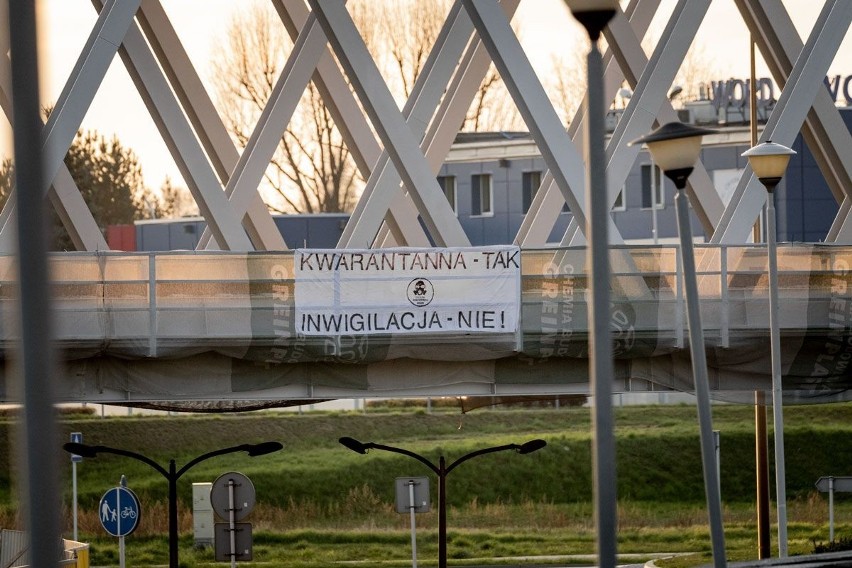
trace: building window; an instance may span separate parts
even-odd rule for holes
[[[473,216],[484,215],[493,215],[492,202],[491,174],[478,174],[471,177],[471,211]]]
[[[612,210],[617,211],[625,211],[626,209],[624,196],[625,190],[623,186],[617,197],[613,205]]]
[[[456,187],[455,176],[438,176],[437,180],[439,185],[448,201],[454,213],[458,213],[457,206]]]
[[[522,172],[522,210],[525,215],[529,211],[531,204],[541,184],[541,172],[539,171]]]
[[[654,207],[658,209],[662,209],[664,204],[663,197],[663,183],[661,175],[661,170],[655,165],[641,165],[641,172],[642,208],[647,209]],[[655,191],[651,191],[653,186]],[[652,198],[652,193],[656,194]]]

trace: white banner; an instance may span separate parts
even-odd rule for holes
[[[356,335],[461,332],[494,333],[515,333],[518,328],[520,301],[520,249],[514,245],[485,247],[417,249],[399,248],[360,250],[323,249],[297,249],[295,255],[295,312],[297,332],[306,335]]]

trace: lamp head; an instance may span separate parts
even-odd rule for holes
[[[250,457],[254,457],[268,454],[283,449],[283,445],[279,442],[270,441],[257,444],[249,445],[246,450]]]
[[[766,141],[753,147],[742,154],[743,157],[747,157],[754,173],[770,193],[781,179],[786,169],[790,159],[796,152],[790,148],[770,141]]]
[[[85,458],[92,458],[96,457],[98,452],[95,447],[80,443],[69,442],[62,445],[64,450],[72,454],[78,455]]]
[[[667,97],[669,101],[673,101],[677,97],[682,94],[683,90],[682,86],[678,85],[674,85],[668,92]]]
[[[360,454],[366,454],[369,448],[369,444],[363,443],[350,437],[339,437],[339,442],[347,448],[351,450]]]
[[[668,177],[672,179],[678,189],[683,189],[701,150],[701,141],[703,135],[715,133],[716,131],[678,122],[671,122],[661,126],[652,132],[629,143],[629,145],[646,144],[654,160]]]
[[[536,451],[546,446],[546,441],[539,439],[536,439],[523,443],[517,450],[519,454],[528,454]]]
[[[597,42],[603,29],[614,15],[619,8],[618,0],[567,0],[565,1],[573,15],[586,30],[592,42]]]

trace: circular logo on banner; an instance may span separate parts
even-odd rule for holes
[[[432,284],[427,278],[415,278],[408,284],[407,291],[407,298],[414,306],[421,307],[428,305],[432,301],[434,294],[434,289]]]

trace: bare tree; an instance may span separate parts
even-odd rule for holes
[[[675,82],[683,88],[681,99],[685,101],[693,101],[699,99],[700,86],[704,84],[709,85],[711,80],[718,76],[719,70],[718,62],[709,54],[705,44],[695,42],[689,49],[677,75]]]
[[[188,189],[184,187],[175,186],[170,178],[167,176],[160,188],[161,199],[159,203],[151,203],[149,204],[152,213],[156,213],[157,217],[170,218],[177,218],[199,214],[198,206]]]
[[[348,210],[354,204],[358,173],[341,136],[312,84],[304,93],[298,109],[287,129],[266,173],[264,184],[273,190],[266,200],[270,209],[279,212],[327,212]],[[292,47],[292,43],[274,11],[267,6],[254,4],[250,9],[236,12],[224,42],[217,51],[212,64],[214,85],[226,125],[239,146],[244,148],[281,72],[286,60],[285,46]]]
[[[304,94],[266,173],[265,184],[273,190],[266,200],[270,209],[280,212],[331,212],[351,210],[363,181],[337,127],[313,83]],[[227,126],[239,147],[244,148],[278,78],[293,44],[274,11],[266,5],[255,4],[236,12],[223,43],[218,48],[212,61],[213,81],[220,109]],[[449,12],[451,0],[349,0],[347,8],[400,107],[409,96]],[[487,125],[483,117],[501,101],[492,95],[501,81],[493,69],[483,83],[466,121],[465,129],[490,127],[506,114],[493,111]]]
[[[553,71],[548,82],[548,93],[552,103],[563,124],[567,126],[573,118],[580,106],[585,95],[586,89],[585,57],[581,51],[573,50],[566,56],[553,56],[552,61],[552,67]]]

